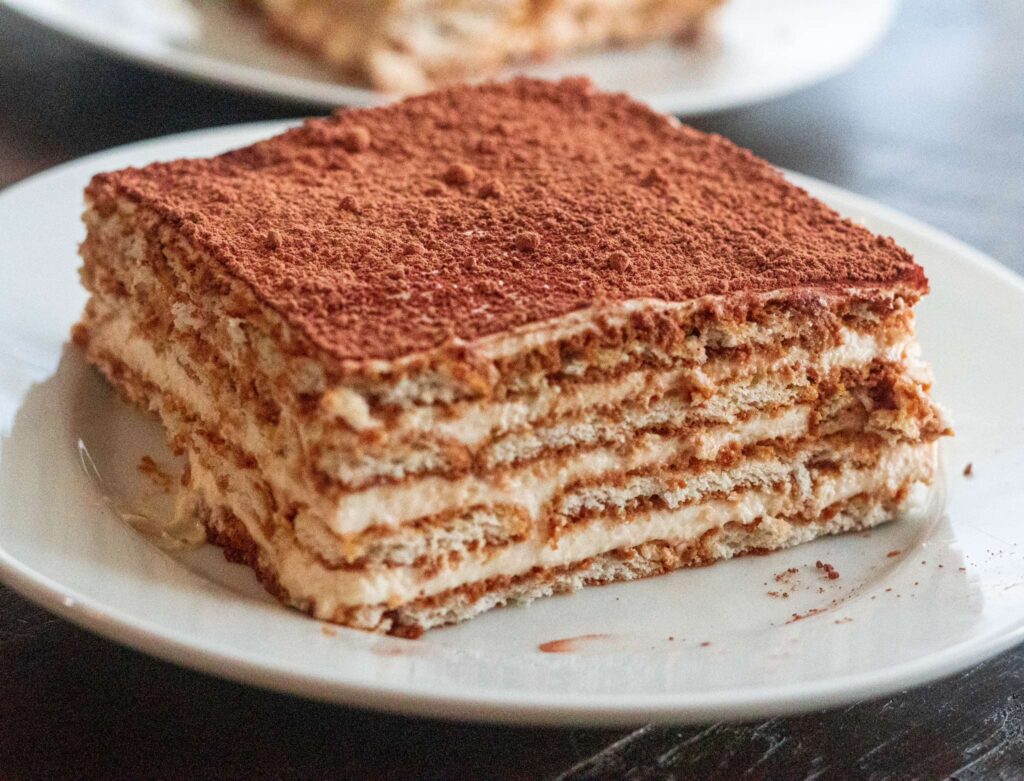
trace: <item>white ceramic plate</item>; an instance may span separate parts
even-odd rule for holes
[[[669,44],[562,59],[547,65],[525,68],[521,71],[548,77],[585,73],[606,89],[629,92],[663,112],[694,115],[772,98],[837,74],[863,55],[889,27],[897,0],[730,0],[701,45],[687,48]],[[338,83],[329,72],[303,56],[270,42],[255,17],[240,12],[231,0],[45,0],[0,0],[23,14],[64,33],[121,56],[178,73],[243,89],[327,105],[367,105],[382,101],[381,96],[358,85]]]
[[[81,190],[93,173],[159,159],[206,155],[253,141],[283,129],[278,122],[188,134],[117,149],[57,168],[0,193],[0,574],[11,586],[54,612],[103,635],[184,665],[245,682],[352,705],[453,718],[564,724],[747,718],[834,706],[925,682],[981,660],[1024,639],[1024,362],[1024,281],[975,251],[935,231],[856,196],[799,176],[796,180],[839,209],[908,246],[926,267],[935,291],[920,308],[920,338],[937,374],[937,394],[954,412],[958,435],[946,444],[945,508],[865,534],[823,540],[793,550],[540,601],[529,607],[494,611],[459,627],[431,632],[416,642],[327,627],[272,602],[245,568],[227,563],[214,547],[173,555],[162,551],[126,525],[115,510],[160,516],[170,500],[136,469],[143,454],[172,470],[158,424],[124,405],[66,340],[85,298],[76,277]],[[571,653],[540,653],[543,642],[587,635],[604,635],[568,644]],[[814,561],[829,561],[842,575],[826,581]],[[791,616],[822,611],[794,623]],[[961,474],[972,461],[974,476]]]

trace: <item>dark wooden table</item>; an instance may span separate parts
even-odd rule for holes
[[[411,779],[508,778],[622,779],[715,778],[1024,779],[1024,646],[941,683],[833,712],[749,724],[628,730],[524,729],[423,721],[342,709],[259,691],[183,670],[101,640],[51,616],[0,586],[0,778],[236,778],[243,779],[354,778]],[[1024,273],[1024,4],[1019,0],[906,0],[892,33],[871,56],[839,79],[768,104],[702,118],[695,125],[722,133],[778,164],[860,192],[938,226]],[[56,163],[113,145],[187,129],[315,112],[309,107],[236,94],[155,73],[105,58],[0,10],[0,187]]]

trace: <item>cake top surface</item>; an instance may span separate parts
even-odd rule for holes
[[[376,109],[341,111],[252,146],[209,159],[173,161],[96,176],[89,191],[112,187],[116,194],[151,208],[253,289],[256,295],[338,360],[392,359],[426,350],[456,338],[469,341],[603,303],[649,298],[678,302],[712,294],[757,293],[792,287],[900,286],[925,291],[924,273],[903,248],[840,217],[752,154],[721,138],[684,127],[620,95],[598,93],[582,78],[557,83],[520,79],[505,83],[457,87]]]

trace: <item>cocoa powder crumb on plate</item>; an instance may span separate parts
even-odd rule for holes
[[[585,645],[592,642],[606,639],[610,636],[606,634],[587,634],[574,637],[564,638],[545,642],[538,645],[538,650],[543,653],[553,653],[557,654],[566,653],[573,653],[580,650]]]
[[[815,565],[817,569],[821,569],[829,580],[834,580],[839,578],[840,576],[839,572],[829,563],[824,563],[819,560]]]
[[[174,482],[171,476],[164,471],[149,455],[143,455],[140,460],[137,467],[138,471],[149,479],[160,489],[165,493],[170,492]]]

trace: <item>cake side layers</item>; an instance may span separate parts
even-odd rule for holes
[[[754,546],[772,550],[791,538],[791,544],[837,530],[828,523],[844,502],[860,502],[871,509],[874,524],[897,517],[912,486],[931,480],[934,464],[934,445],[893,447],[876,466],[862,470],[848,468],[835,475],[822,475],[809,500],[795,501],[787,488],[744,492],[735,498],[713,499],[672,509],[638,512],[625,522],[613,516],[567,531],[554,546],[536,537],[484,554],[457,557],[430,569],[396,566],[359,571],[327,568],[290,536],[287,527],[264,523],[266,509],[243,490],[234,495],[233,482],[217,476],[217,459],[207,460],[200,451],[193,454],[197,467],[191,478],[197,500],[192,509],[209,525],[215,539],[236,549],[244,538],[250,560],[289,602],[322,619],[374,628],[387,612],[478,584],[589,563],[593,558],[669,541],[672,547],[690,547],[710,532],[716,533],[728,526],[751,527],[767,520],[770,529],[790,511],[797,525],[820,531],[789,535],[789,527],[775,545],[762,538]],[[221,535],[234,525],[235,543]],[[367,616],[377,617],[367,626]]]
[[[841,331],[842,346],[812,354],[802,348],[763,351],[752,345],[736,345],[735,350],[706,362],[676,369],[635,371],[619,377],[555,386],[508,400],[413,409],[393,419],[377,421],[370,431],[355,431],[329,413],[312,416],[300,408],[298,399],[277,408],[273,421],[263,419],[232,391],[236,385],[253,379],[196,358],[216,351],[212,346],[183,336],[172,341],[146,332],[148,313],[133,318],[130,305],[93,299],[81,331],[97,355],[106,354],[190,405],[195,416],[219,427],[240,446],[254,453],[299,443],[283,439],[294,427],[303,426],[305,444],[325,480],[332,477],[349,490],[431,474],[453,477],[461,473],[486,471],[541,456],[546,450],[621,441],[635,433],[733,421],[742,416],[820,399],[819,385],[865,386],[866,391],[883,377],[872,381],[871,374],[913,358],[914,343],[910,334],[884,348],[875,336]],[[919,372],[906,380],[927,383],[927,373]]]
[[[914,437],[866,433],[867,418],[858,401],[852,409],[839,407],[810,425],[812,408],[797,405],[740,425],[726,424],[674,435],[652,434],[637,438],[628,447],[553,454],[523,469],[453,481],[430,478],[388,488],[389,493],[362,491],[348,496],[343,507],[357,530],[341,536],[330,528],[342,505],[334,503],[318,511],[298,501],[277,472],[257,469],[258,460],[192,418],[165,393],[133,376],[122,364],[109,364],[92,356],[129,397],[160,412],[179,450],[215,449],[220,460],[245,472],[253,501],[274,510],[264,523],[291,526],[303,546],[325,560],[343,566],[364,560],[367,555],[386,555],[389,562],[408,564],[427,551],[460,539],[477,547],[500,547],[540,527],[548,530],[555,521],[551,514],[572,517],[628,495],[634,500],[680,501],[678,490],[706,470],[728,475],[730,465],[750,469],[743,461],[765,450],[783,459],[787,470],[800,463],[800,452],[862,441],[873,449],[902,441],[930,442],[941,433],[920,420]],[[389,529],[369,523],[383,513],[407,513],[407,526]],[[855,452],[834,451],[828,461],[839,464],[852,462]],[[904,414],[913,422],[916,412],[908,409]]]
[[[377,567],[412,566],[429,571],[452,556],[491,556],[501,549],[533,536],[555,546],[560,538],[606,516],[627,524],[637,515],[654,508],[672,509],[758,490],[787,486],[793,501],[806,499],[820,475],[830,476],[845,468],[874,468],[892,448],[915,445],[887,443],[877,437],[839,433],[828,438],[765,442],[722,453],[716,460],[681,459],[634,468],[594,472],[584,480],[566,480],[560,489],[547,491],[543,500],[508,492],[504,485],[478,495],[476,502],[445,513],[424,517],[395,528],[374,527],[359,535],[339,536],[317,519],[302,513],[291,518],[280,504],[267,506],[272,512],[271,525],[287,524],[298,544],[328,568],[358,570]],[[243,493],[257,497],[273,496],[273,491],[255,474],[247,473]],[[239,463],[219,442],[199,441],[192,450],[217,451],[225,463]],[[572,474],[573,459],[567,456],[551,466],[561,476]]]
[[[565,425],[570,447],[541,448],[526,465],[512,464],[461,475],[416,477],[331,496],[303,486],[308,484],[260,441],[230,440],[231,444],[259,464],[282,500],[297,508],[296,522],[302,527],[325,525],[349,536],[378,525],[392,526],[494,501],[504,504],[519,504],[527,497],[531,503],[522,509],[532,517],[568,484],[602,474],[695,457],[714,460],[721,451],[767,440],[798,440],[815,432],[864,431],[892,439],[931,439],[944,431],[944,423],[918,386],[898,375],[889,380],[884,372],[900,371],[892,364],[883,362],[873,369],[871,364],[857,372],[838,371],[822,375],[806,401],[786,395],[765,407],[746,406],[743,395],[730,400],[728,386],[703,403],[712,414],[689,414],[670,426],[671,418],[655,416],[660,404],[638,408],[636,419],[652,423],[654,434],[633,427],[605,442],[593,442],[594,427],[615,429],[615,422],[596,420],[581,426]],[[102,328],[90,338],[89,356],[138,402],[160,411],[175,442],[188,441],[192,430],[216,431],[221,439],[232,432],[221,423],[215,398],[198,395],[181,374],[172,353],[163,365],[133,365],[134,352],[117,343],[107,346]],[[625,407],[616,414],[629,420],[633,408]],[[873,410],[875,396],[885,400],[885,406]],[[559,466],[569,460],[571,469]]]

